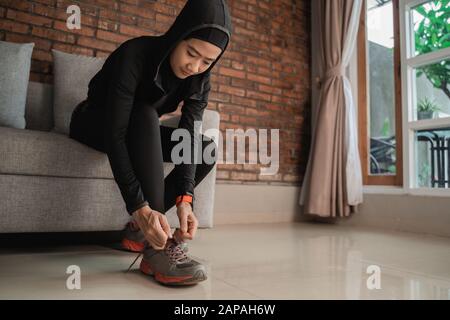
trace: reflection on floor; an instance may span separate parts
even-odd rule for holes
[[[207,265],[209,279],[195,286],[176,288],[162,286],[138,271],[138,262],[130,273],[123,272],[137,255],[98,245],[84,245],[0,250],[0,299],[54,298],[59,299],[450,299],[450,239],[430,236],[319,224],[285,224],[227,225],[199,231],[195,240],[190,243],[190,253]],[[69,265],[79,266],[81,273],[81,290],[67,290],[66,281],[69,276],[66,272]]]

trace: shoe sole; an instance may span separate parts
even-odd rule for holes
[[[163,284],[176,286],[179,285],[191,285],[206,280],[207,278],[206,274],[202,270],[198,270],[194,275],[182,276],[167,276],[162,274],[158,272],[153,272],[148,262],[142,259],[140,266],[140,271],[147,275],[154,276],[155,280]]]
[[[140,242],[136,242],[125,238],[123,239],[122,240],[121,245],[123,249],[133,252],[140,252],[144,250],[145,244]]]

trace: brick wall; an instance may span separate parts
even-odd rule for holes
[[[277,175],[270,176],[259,175],[260,165],[231,164],[218,164],[217,180],[223,182],[269,184],[300,184],[305,170],[309,146],[310,86],[310,5],[308,0],[228,0],[233,26],[232,42],[212,72],[212,88],[208,108],[219,111],[221,116],[221,131],[225,137],[225,128],[280,129],[280,167]],[[168,29],[186,0],[91,0],[87,1],[47,0],[22,1],[12,0],[0,0],[0,40],[15,42],[35,42],[30,77],[32,81],[52,83],[52,62],[51,49],[91,56],[106,56],[125,40],[142,35],[155,35],[163,33]],[[65,22],[68,16],[65,9],[72,4],[77,4],[81,9],[82,30],[67,30]]]

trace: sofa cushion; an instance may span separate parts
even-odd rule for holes
[[[28,43],[22,44],[0,41],[0,126],[4,126],[13,128],[24,129],[26,125],[25,118],[25,109],[28,83],[30,71],[31,59],[34,43]]]
[[[96,178],[113,179],[111,168],[106,154],[96,150],[73,139],[63,134],[58,133],[32,130],[25,130],[0,126],[0,168],[0,174],[12,174],[61,177]],[[203,121],[204,124],[202,132],[209,129],[219,128],[219,116],[218,112],[211,110],[205,110]],[[176,127],[180,120],[180,116],[174,116],[170,119],[161,121],[161,124],[172,127]],[[174,165],[172,163],[164,162],[164,174],[167,175],[172,169]],[[207,137],[218,139],[211,132],[206,132]]]
[[[84,56],[66,53],[52,49],[54,65],[53,111],[54,115],[54,122],[55,126],[52,131],[68,135],[70,130],[70,121],[72,112],[79,103],[87,98],[88,86],[90,80],[102,67],[106,58],[101,58]]]
[[[112,173],[108,158],[106,154],[89,147],[63,134],[31,130],[27,130],[4,127],[0,127],[0,166],[0,174],[30,175],[43,176],[85,178],[96,178],[113,179]],[[166,175],[172,170],[174,165],[171,163],[164,163],[164,174]]]
[[[53,114],[53,86],[49,84],[30,81],[28,85],[27,99],[25,113],[26,125],[26,129],[45,131],[49,131],[53,129],[54,125]]]
[[[112,173],[106,155],[96,150],[84,145],[73,139],[65,135],[53,132],[47,132],[31,130],[24,130],[4,127],[0,127],[0,135],[2,138],[0,141],[0,173],[32,175],[47,176],[72,177],[112,178]]]

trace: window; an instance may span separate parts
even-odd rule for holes
[[[398,0],[364,0],[358,38],[358,112],[360,136],[360,151],[363,174],[363,181],[365,185],[402,185],[402,109],[400,71],[400,43],[399,39]]]
[[[401,58],[403,87],[403,127],[405,161],[404,161],[405,181],[405,187],[409,189],[425,190],[434,189],[449,189],[450,163],[450,52],[450,0],[434,1],[400,0],[400,18],[402,54]]]

